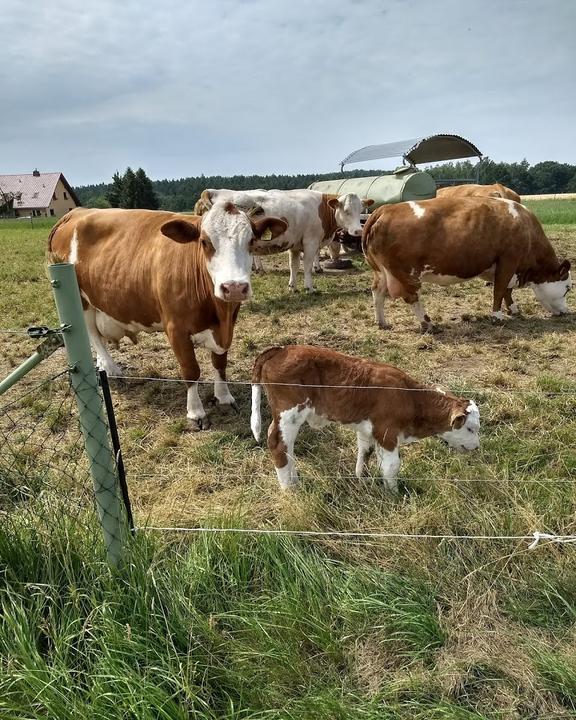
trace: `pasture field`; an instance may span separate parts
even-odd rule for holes
[[[94,718],[357,718],[465,720],[576,718],[576,547],[544,544],[528,551],[528,542],[496,540],[349,539],[158,533],[139,533],[128,567],[110,575],[88,531],[59,520],[58,531],[43,537],[32,528],[0,529],[0,709],[7,717]],[[248,381],[254,357],[268,345],[300,342],[321,345],[395,364],[421,380],[439,384],[477,400],[482,416],[482,448],[474,454],[454,454],[434,439],[403,448],[400,497],[386,494],[376,474],[361,481],[354,478],[355,435],[335,426],[318,432],[303,427],[295,447],[302,484],[297,492],[282,495],[267,450],[254,442],[249,429],[250,386],[230,386],[240,412],[212,409],[212,430],[192,434],[185,421],[185,388],[181,383],[143,378],[178,378],[176,364],[163,334],[145,337],[135,346],[125,340],[114,356],[132,378],[112,386],[136,524],[156,526],[215,526],[442,535],[523,536],[536,531],[576,535],[576,316],[550,318],[527,289],[514,292],[524,316],[495,326],[490,319],[491,291],[481,280],[449,288],[425,288],[424,303],[441,332],[422,336],[408,307],[396,302],[387,308],[392,330],[384,333],[374,325],[368,267],[355,255],[351,272],[315,275],[317,294],[289,293],[286,257],[263,258],[267,273],[254,279],[254,298],[241,309],[230,357],[229,380]],[[0,327],[14,329],[57,322],[44,266],[44,249],[50,223],[0,223],[1,268]],[[560,256],[576,259],[576,201],[532,202]],[[34,343],[19,335],[1,334],[0,378],[33,351]],[[62,369],[64,358],[61,350],[20,384],[14,393]],[[212,378],[208,353],[198,352],[204,378]],[[204,401],[212,394],[210,384],[200,390]]]

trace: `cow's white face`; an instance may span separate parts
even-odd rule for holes
[[[215,295],[222,300],[230,302],[242,302],[248,299],[252,293],[250,279],[252,260],[250,249],[251,244],[254,239],[269,241],[286,231],[288,226],[285,221],[272,217],[267,217],[252,222],[245,213],[238,210],[232,203],[223,200],[216,202],[208,212],[203,216],[200,241],[204,247],[207,269],[213,282]]]
[[[346,231],[349,235],[359,237],[362,233],[362,227],[360,222],[360,218],[363,208],[373,204],[373,200],[361,200],[355,193],[349,193],[336,198],[329,199],[329,205],[335,210],[335,220],[337,225]]]
[[[165,235],[178,242],[198,241],[202,246],[207,269],[213,283],[215,296],[224,301],[231,302],[243,302],[251,297],[252,292],[250,280],[252,261],[250,250],[251,243],[256,239],[269,242],[286,231],[288,226],[285,221],[274,217],[267,217],[252,222],[245,213],[240,211],[230,202],[218,201],[202,216],[200,232],[197,227],[181,219],[170,221],[164,224],[161,229]]]
[[[572,280],[571,275],[568,271],[568,275],[566,279],[549,282],[539,283],[533,283],[531,286],[537,299],[543,307],[554,315],[561,315],[570,313],[566,300],[567,293],[572,289]]]
[[[451,422],[453,429],[440,435],[442,438],[452,449],[471,451],[479,448],[480,442],[479,434],[480,428],[480,417],[479,410],[474,401],[470,401],[466,409],[465,413],[456,413]]]

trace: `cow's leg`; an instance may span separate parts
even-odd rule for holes
[[[398,432],[382,424],[376,424],[373,430],[373,435],[376,442],[376,455],[380,471],[386,487],[390,492],[397,493],[398,489],[397,480],[396,480],[400,467]]]
[[[227,351],[220,354],[213,352],[211,354],[212,364],[215,370],[214,385],[214,395],[219,404],[224,405],[229,405],[236,408],[235,398],[230,393],[226,379],[227,355]]]
[[[314,292],[312,272],[314,259],[319,251],[319,249],[316,243],[312,244],[309,239],[304,238],[303,260],[304,272],[304,283],[306,292]]]
[[[292,291],[296,291],[297,281],[297,276],[299,265],[300,255],[300,251],[292,247],[289,251],[289,264],[290,272],[289,287]]]
[[[504,301],[506,305],[507,309],[509,315],[513,316],[520,315],[520,310],[518,306],[514,301],[512,294],[512,288],[507,288],[504,297]]]
[[[314,257],[313,268],[314,272],[319,273],[323,273],[324,271],[321,265],[320,260],[320,255],[319,250]]]
[[[187,394],[187,414],[193,430],[204,430],[209,428],[210,424],[198,393],[198,382],[200,375],[200,369],[195,355],[194,346],[189,333],[178,329],[172,323],[166,327],[166,333],[173,351],[179,363],[182,378],[189,382]]]
[[[516,261],[514,259],[500,258],[496,265],[494,281],[494,289],[492,317],[499,320],[507,319],[502,311],[502,303],[508,293],[511,289],[510,286],[515,270]],[[511,291],[508,297],[512,300]]]
[[[98,330],[96,324],[96,312],[94,308],[88,307],[84,312],[85,321],[91,343],[96,353],[96,359],[98,368],[105,371],[109,376],[120,376],[123,374],[121,368],[113,359],[110,355],[106,346],[106,342]]]
[[[406,301],[410,303],[409,304],[415,316],[420,323],[421,328],[422,332],[433,332],[433,325],[431,319],[426,312],[418,294],[416,294],[416,300],[412,302]]]
[[[275,416],[268,430],[268,445],[276,470],[279,483],[283,490],[287,490],[296,485],[298,481],[298,474],[296,468],[294,454],[294,445],[299,430],[304,420],[299,421],[297,407],[280,414],[280,418]],[[294,413],[294,417],[287,419],[286,412]]]
[[[254,255],[252,259],[253,269],[254,273],[263,273],[264,271],[263,263],[261,257],[259,256]]]
[[[384,308],[385,298],[389,296],[388,292],[386,276],[384,272],[380,273],[374,271],[372,287],[372,292],[374,308],[374,313],[376,322],[381,329],[390,329],[391,325],[385,320]]]
[[[372,434],[360,431],[357,431],[357,456],[355,473],[358,478],[362,478],[367,457],[373,448],[375,442]]]
[[[379,443],[376,443],[376,453],[380,470],[387,490],[394,493],[398,492],[397,476],[400,468],[400,460],[398,446],[396,445],[393,449],[388,449]]]
[[[327,247],[331,260],[336,261],[338,260],[341,254],[341,247],[342,249],[341,243],[335,240],[332,240]]]

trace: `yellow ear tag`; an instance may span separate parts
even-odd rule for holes
[[[267,228],[261,236],[261,240],[266,241],[268,241],[272,239],[272,233],[270,229],[271,228]]]

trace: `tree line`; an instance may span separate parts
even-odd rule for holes
[[[168,180],[151,181],[141,167],[135,172],[129,167],[124,174],[115,173],[111,182],[74,188],[82,204],[91,207],[113,207],[163,209],[174,211],[191,211],[204,188],[229,188],[235,190],[242,190],[258,188],[287,190],[307,187],[315,181],[339,178],[353,178],[389,174],[393,171],[369,170],[356,170],[321,174],[315,173],[291,175],[274,174],[270,175],[198,176]],[[437,166],[424,168],[440,185],[475,178],[478,170],[480,182],[484,184],[499,182],[511,188],[520,194],[538,194],[576,192],[576,165],[547,161],[530,166],[526,160],[516,163],[496,162],[486,157],[479,166],[469,161],[450,162]]]

